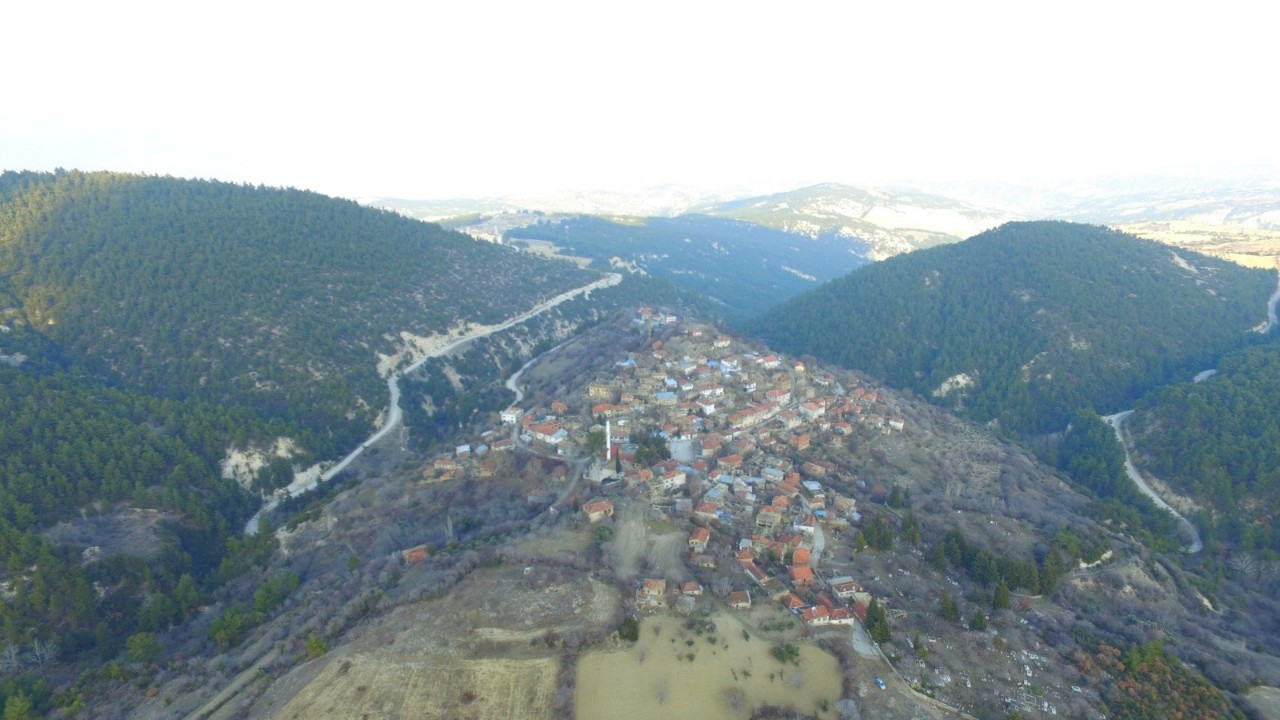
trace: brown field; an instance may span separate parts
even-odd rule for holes
[[[648,618],[643,622],[639,641],[626,650],[590,652],[579,661],[577,683],[577,716],[582,720],[605,718],[624,720],[663,717],[694,717],[709,720],[749,718],[753,709],[765,704],[792,708],[805,713],[834,718],[841,691],[841,672],[836,658],[812,645],[800,644],[799,662],[783,664],[769,654],[774,643],[753,634],[750,640],[743,639],[744,623],[730,614],[714,615],[715,631],[698,634],[685,629],[683,620],[664,617]]]
[[[371,655],[356,655],[347,660],[330,663],[307,688],[272,717],[291,719],[330,717],[396,718],[552,718],[558,661],[551,657],[522,660],[483,659],[479,660],[461,660],[442,657],[421,662],[389,662]]]
[[[555,703],[560,662],[560,649],[540,639],[548,633],[607,627],[619,602],[617,589],[572,570],[537,566],[505,566],[475,571],[443,599],[405,604],[377,620],[356,637],[320,658],[301,665],[274,683],[248,713],[253,717],[294,718],[332,717],[377,718],[556,718]]]
[[[1116,226],[1119,230],[1163,243],[1212,255],[1248,267],[1275,269],[1280,250],[1280,232],[1258,228],[1234,225],[1223,225],[1190,221],[1155,221]]]

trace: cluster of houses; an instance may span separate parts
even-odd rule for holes
[[[724,570],[725,558],[745,577],[745,584],[726,598],[731,607],[749,609],[753,598],[767,597],[782,604],[809,625],[851,624],[856,616],[864,618],[871,597],[850,577],[824,577],[818,572],[822,540],[840,535],[859,519],[854,498],[836,492],[824,483],[838,469],[809,450],[857,431],[887,433],[906,430],[906,423],[876,389],[774,354],[758,352],[738,340],[699,325],[684,325],[641,307],[633,321],[640,327],[665,329],[642,350],[630,353],[586,386],[584,396],[553,402],[549,411],[511,412],[503,422],[524,423],[528,437],[547,448],[588,447],[586,433],[608,428],[604,448],[596,447],[595,479],[608,488],[645,495],[654,506],[695,524],[688,538],[689,564],[696,570]],[[703,589],[696,581],[670,586],[662,578],[648,578],[637,589],[637,606],[690,608]],[[630,439],[633,430],[662,437],[671,458],[653,462],[637,461],[640,447]],[[737,537],[735,546],[717,554],[713,537]],[[593,522],[607,515],[589,510],[609,501],[596,500],[583,507]]]
[[[648,486],[657,496],[681,490],[690,477],[746,472],[741,460],[753,450],[802,451],[823,436],[852,435],[859,427],[875,432],[903,431],[905,423],[873,388],[842,386],[830,372],[808,370],[803,362],[756,351],[706,325],[682,323],[671,315],[640,307],[633,321],[652,340],[599,372],[582,393],[552,400],[547,406],[503,409],[498,419],[515,433],[492,428],[456,448],[450,457],[439,457],[426,471],[432,480],[491,476],[502,468],[496,454],[521,445],[547,456],[578,458],[593,450],[601,454],[595,480]],[[636,445],[629,440],[633,430],[657,433],[668,446],[672,460],[661,466],[637,460]],[[600,431],[609,428],[606,448],[593,447],[589,436]]]
[[[856,432],[891,433],[907,430],[890,399],[855,378],[838,379],[830,372],[757,349],[705,325],[688,323],[649,308],[638,309],[632,322],[645,339],[641,346],[602,369],[579,392],[552,400],[545,406],[505,409],[499,420],[513,431],[491,430],[434,463],[428,472],[437,480],[465,473],[483,478],[498,466],[495,456],[518,445],[547,456],[586,458],[602,494],[636,493],[674,517],[686,517],[696,525],[689,538],[690,566],[716,570],[713,535],[739,538],[723,555],[747,581],[727,598],[731,607],[750,608],[753,597],[765,596],[781,603],[810,625],[850,623],[865,611],[870,598],[851,578],[823,578],[817,573],[823,536],[836,537],[858,520],[855,500],[835,492],[823,482],[837,473],[837,468],[810,450]],[[669,587],[663,579],[650,578],[637,589],[638,606],[690,606],[703,592],[697,581]],[[581,506],[591,523],[613,516],[613,502],[598,497]],[[655,458],[638,436],[658,438],[670,457]]]

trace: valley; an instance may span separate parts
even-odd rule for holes
[[[1280,662],[1267,648],[1276,637],[1269,505],[1248,499],[1274,482],[1263,442],[1238,453],[1240,430],[1219,412],[1234,407],[1267,433],[1277,278],[1097,227],[1014,222],[962,242],[905,253],[864,268],[861,239],[754,227],[738,217],[521,218],[485,243],[391,215],[301,194],[103,175],[5,176],[0,189],[21,200],[61,193],[78,214],[49,210],[17,231],[0,263],[6,455],[2,539],[10,548],[4,605],[10,664],[0,695],[54,717],[646,717],[675,713],[711,717],[1238,717],[1280,685]],[[109,289],[43,259],[60,241],[59,223],[155,226],[146,234],[104,233],[145,265],[158,262],[172,214],[156,213],[141,198],[155,192],[207,223],[221,204],[272,202],[298,212],[227,247],[278,244],[238,305],[217,299],[223,315],[279,319],[209,346],[186,323],[209,312],[161,314],[138,346],[114,338],[115,327],[136,327],[130,303],[184,302],[172,287]],[[1181,443],[1218,493],[1171,469],[1161,438],[1197,433],[1199,422],[1217,441]],[[324,254],[351,241],[316,224],[325,213],[377,258],[351,274]],[[312,263],[300,286],[274,298],[267,277]],[[210,253],[195,234],[176,234],[173,252]],[[89,309],[119,291],[130,299],[105,318]],[[44,472],[71,504],[52,503],[34,479]],[[58,277],[82,284],[75,293],[49,294],[41,284]],[[64,252],[93,258],[94,246],[69,242]],[[888,223],[886,211],[862,208],[865,218]],[[356,290],[374,272],[387,286]],[[145,378],[171,376],[166,395]],[[114,443],[59,441],[69,433]],[[1137,468],[1164,482],[1146,488]]]
[[[747,718],[768,705],[833,719],[852,707],[865,716],[896,718],[975,716],[1018,710],[1027,716],[1103,717],[1114,701],[1106,653],[1148,636],[1126,630],[1158,596],[1162,620],[1185,653],[1199,643],[1173,629],[1187,622],[1231,636],[1228,627],[1187,612],[1203,600],[1180,569],[1149,556],[1133,539],[1087,520],[1087,501],[1027,455],[974,426],[853,374],[795,360],[687,320],[648,310],[616,317],[520,368],[521,415],[513,416],[533,451],[493,448],[482,456],[447,453],[427,462],[385,466],[279,537],[288,565],[308,573],[298,605],[262,629],[284,656],[242,655],[246,668],[267,656],[266,668],[209,717],[308,717],[319,713],[396,718],[417,707],[433,715],[618,717],[619,713],[696,712],[710,717]],[[198,699],[171,670],[155,677],[158,689],[178,709]],[[305,592],[342,577],[351,552],[359,561],[341,600]],[[672,460],[647,457],[646,427],[665,433]],[[601,414],[619,434],[614,463],[603,458]],[[301,640],[321,629],[330,650],[307,661]],[[489,509],[534,502],[515,526]],[[1106,597],[1113,609],[1082,626],[1078,614]],[[667,377],[690,399],[661,405]],[[559,470],[582,466],[593,465],[591,485]],[[877,637],[879,621],[891,628],[888,638],[856,640],[865,625]],[[991,596],[1010,583],[1008,607]],[[604,677],[630,678],[612,693]],[[599,357],[600,365],[575,365],[574,357]],[[946,602],[956,604],[960,621],[947,620]],[[1007,568],[993,578],[981,563]]]

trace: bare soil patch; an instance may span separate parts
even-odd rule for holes
[[[744,624],[732,615],[720,614],[712,618],[716,629],[699,633],[686,629],[684,621],[666,617],[647,618],[642,624],[639,641],[626,650],[589,653],[578,664],[577,716],[583,720],[606,718],[623,720],[662,717],[695,717],[707,720],[749,718],[753,710],[763,705],[792,708],[821,718],[834,718],[841,691],[841,672],[836,658],[811,644],[797,643],[798,656],[795,662],[781,663],[770,654],[775,644],[754,635],[744,639]]]
[[[1245,696],[1248,702],[1261,717],[1267,720],[1280,720],[1280,688],[1265,686],[1259,686],[1250,690]]]

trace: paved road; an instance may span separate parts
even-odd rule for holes
[[[399,381],[404,375],[414,372],[430,359],[448,354],[464,344],[513,327],[580,295],[589,295],[592,290],[613,286],[622,281],[622,275],[613,273],[590,284],[563,293],[539,304],[533,308],[496,325],[481,326],[451,342],[430,352],[403,370],[392,374],[387,381],[389,396],[389,410],[383,426],[336,464],[315,477],[301,478],[275,494],[246,524],[245,534],[256,535],[262,514],[275,509],[285,497],[296,497],[314,489],[321,483],[329,480],[345,469],[368,448],[396,428],[402,421],[402,411],[399,405],[400,396]]]
[[[1185,549],[1189,553],[1199,553],[1204,547],[1200,536],[1195,526],[1168,504],[1153,491],[1139,472],[1134,464],[1123,428],[1124,421],[1132,414],[1133,409],[1102,418],[1114,429],[1119,441],[1125,453],[1125,471],[1141,492],[1148,496],[1159,507],[1168,511],[1177,518],[1181,531],[1190,541]]]
[[[1280,303],[1280,278],[1278,278],[1277,287],[1269,299],[1267,308],[1268,312],[1268,321],[1266,326],[1262,331],[1264,334],[1269,332],[1277,326],[1277,304]],[[1280,276],[1280,258],[1277,258],[1277,264],[1278,276]]]

